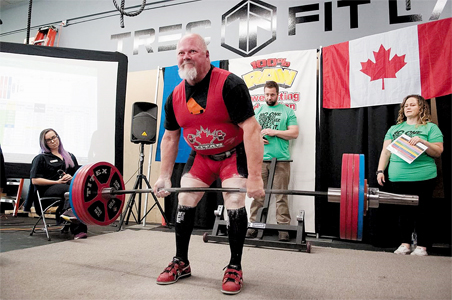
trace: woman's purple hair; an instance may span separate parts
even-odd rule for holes
[[[45,136],[49,131],[53,131],[59,140],[59,144],[58,151],[62,156],[66,166],[67,169],[69,166],[74,167],[74,163],[70,154],[64,149],[63,144],[60,137],[57,132],[53,129],[52,128],[48,128],[41,131],[39,141],[40,143],[41,153],[51,153],[51,151],[47,144],[45,140]]]

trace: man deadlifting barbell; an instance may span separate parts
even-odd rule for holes
[[[183,127],[184,138],[193,149],[181,180],[181,187],[208,187],[219,177],[223,187],[246,187],[248,196],[252,198],[264,196],[263,184],[261,174],[263,147],[259,125],[254,117],[254,113],[248,89],[242,79],[227,71],[213,67],[210,63],[210,55],[204,39],[196,34],[189,34],[180,40],[177,47],[177,57],[180,76],[184,79],[169,96],[165,105],[165,131],[161,144],[162,161],[160,175],[154,186],[154,191],[157,197],[164,197],[170,194],[163,189],[171,187],[171,176],[177,154],[180,135]],[[248,220],[245,205],[245,193],[224,193],[224,200],[229,219],[228,235],[231,254],[223,279],[222,292],[228,294],[236,294],[240,292],[243,284],[241,260]],[[173,284],[183,277],[191,276],[191,269],[188,258],[189,241],[194,225],[195,210],[204,193],[180,193],[175,227],[176,237],[176,253],[173,260],[157,279],[157,284]]]

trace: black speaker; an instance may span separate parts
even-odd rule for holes
[[[131,142],[135,143],[152,144],[156,142],[157,123],[158,109],[157,105],[152,103],[144,102],[137,102],[133,104],[132,111],[131,139]]]

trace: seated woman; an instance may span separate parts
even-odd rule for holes
[[[70,183],[74,174],[79,167],[78,163],[74,155],[65,150],[59,136],[55,130],[49,128],[42,131],[39,138],[40,142],[41,154],[37,155],[33,160],[30,173],[31,183],[35,185],[41,197],[60,197],[64,198],[64,194],[69,191]],[[69,200],[65,199],[58,208],[56,214],[57,223],[60,223],[60,215],[63,219],[71,221],[70,229],[73,234],[75,239],[87,238],[87,226],[76,219],[70,207]]]

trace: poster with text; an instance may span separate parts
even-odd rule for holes
[[[316,92],[317,50],[312,50],[283,52],[260,56],[255,56],[247,58],[234,59],[229,61],[229,70],[244,80],[249,89],[254,108],[265,105],[264,88],[266,81],[272,80],[278,83],[279,87],[278,101],[294,110],[297,117],[299,132],[298,138],[290,141],[291,163],[291,175],[289,189],[315,191],[315,167],[316,109]],[[297,225],[297,216],[302,209],[306,212],[305,218],[306,232],[315,232],[315,220],[314,197],[308,196],[297,196],[289,195],[289,204],[291,215],[291,225]],[[267,223],[276,224],[276,209],[274,196],[272,196],[267,218]],[[249,214],[251,199],[246,199],[246,206]]]

